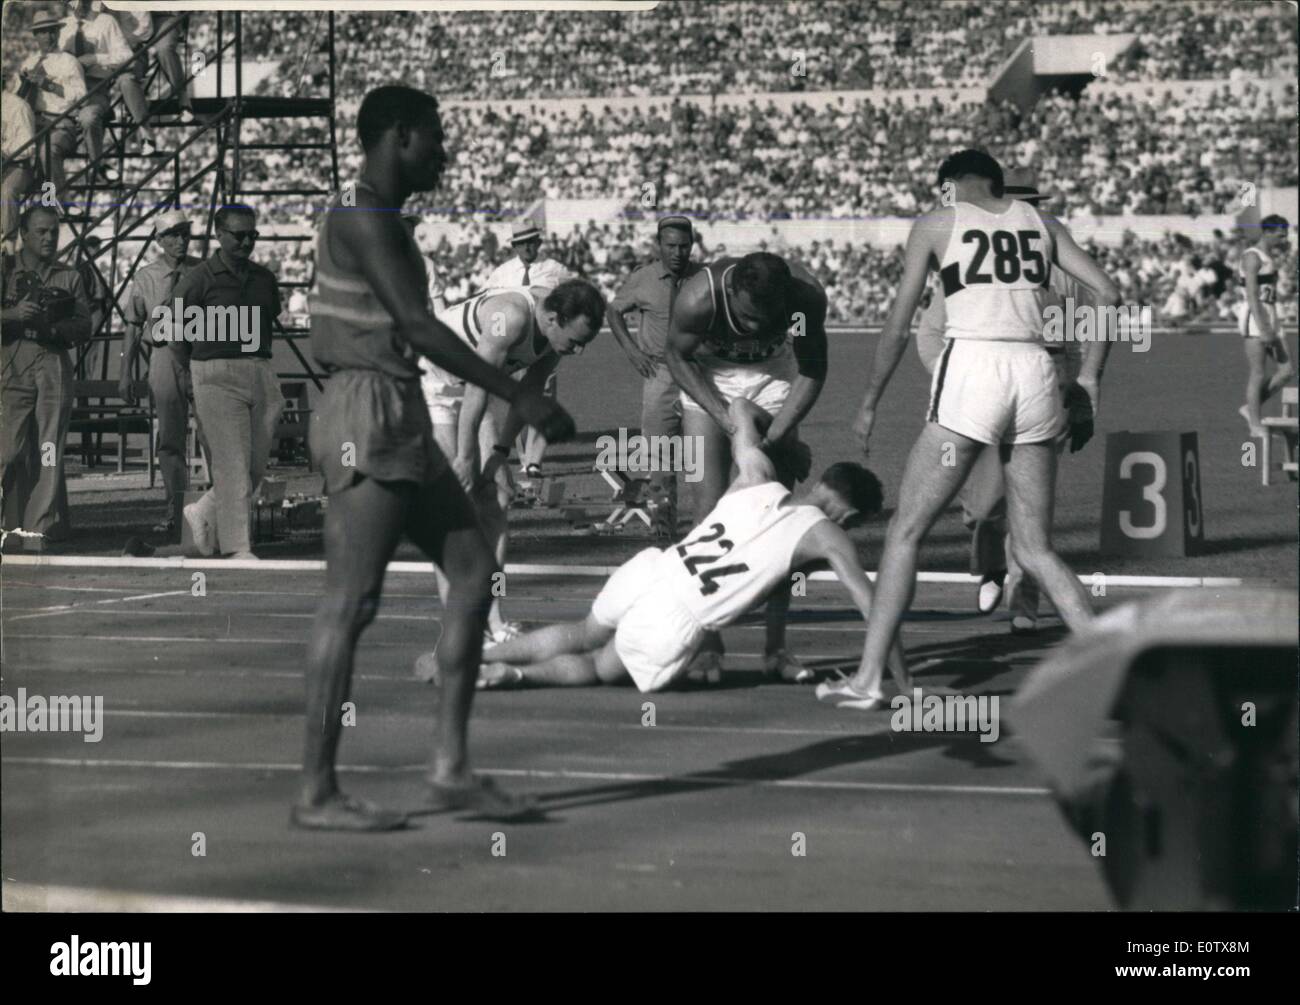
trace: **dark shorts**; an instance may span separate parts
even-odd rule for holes
[[[365,476],[380,481],[410,482],[419,485],[431,484],[450,467],[433,437],[433,430],[418,378],[402,380],[374,370],[340,370],[331,376],[312,416],[309,440],[313,462],[323,474],[326,494],[341,492]]]

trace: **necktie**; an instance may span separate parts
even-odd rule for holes
[[[524,286],[528,286],[530,283],[530,265],[526,264],[522,282]]]
[[[85,21],[81,19],[76,19],[76,30],[73,37],[73,48],[72,53],[75,57],[79,57],[87,53],[90,48],[84,33]]]
[[[167,293],[163,302],[170,310],[174,310],[174,292],[179,280],[180,269],[174,269],[169,273]],[[173,342],[179,337],[183,329],[183,324],[181,318],[173,317],[173,330],[171,334]]]

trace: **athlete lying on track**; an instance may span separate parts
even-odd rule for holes
[[[883,496],[878,478],[853,462],[833,465],[797,499],[777,479],[776,466],[760,445],[771,416],[745,398],[735,398],[728,408],[736,430],[731,443],[739,474],[717,506],[680,544],[663,550],[646,548],[611,575],[584,621],[546,627],[486,649],[478,686],[489,689],[522,684],[575,686],[632,681],[643,692],[662,690],[683,674],[707,632],[721,629],[760,603],[776,588],[785,588],[793,572],[822,561],[828,563],[865,619],[872,601],[872,589],[844,525],[879,512]],[[912,686],[896,648],[896,681],[905,691]],[[885,701],[881,691],[857,707],[876,707]]]

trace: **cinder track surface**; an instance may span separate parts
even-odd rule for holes
[[[78,905],[109,904],[105,893],[377,910],[931,910],[1108,909],[1110,902],[1096,867],[1064,823],[1038,774],[1007,731],[994,743],[970,735],[892,732],[889,712],[851,713],[816,703],[811,688],[765,683],[758,675],[762,627],[753,619],[724,633],[730,654],[722,687],[642,696],[629,686],[479,694],[471,736],[476,766],[508,787],[537,794],[546,810],[544,823],[501,825],[450,814],[418,818],[409,831],[375,836],[305,834],[287,826],[303,746],[303,648],[323,579],[316,573],[210,571],[204,597],[192,596],[189,570],[83,570],[10,566],[5,577],[3,693],[103,695],[106,721],[101,742],[88,744],[79,733],[3,733],[3,871],[8,907],[44,888],[71,888]],[[379,618],[363,638],[353,691],[357,724],[345,729],[341,776],[349,790],[388,805],[413,806],[429,752],[434,692],[411,677],[412,660],[438,638],[437,602],[428,576],[393,575]],[[970,586],[921,584],[905,637],[923,680],[1006,697],[1062,634],[1055,619],[1034,639],[1010,637],[1006,622],[974,615]],[[812,583],[795,608],[791,648],[818,667],[851,667],[860,653],[863,626],[834,584]],[[512,577],[508,614],[536,623],[581,616],[598,586],[596,579]],[[1138,595],[1112,589],[1106,603]],[[200,832],[207,854],[191,854]],[[655,725],[643,725],[652,700]],[[792,854],[801,834],[806,855]]]

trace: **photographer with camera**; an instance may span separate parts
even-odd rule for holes
[[[55,261],[60,221],[55,209],[35,204],[22,211],[19,222],[21,248],[16,255],[4,255],[0,276],[2,289],[0,395],[3,421],[0,425],[0,478],[6,511],[25,531],[47,535],[56,528],[58,487],[62,476],[64,445],[73,406],[73,362],[67,350],[91,338],[91,323],[86,294],[78,272]],[[46,539],[23,538],[24,546],[35,551],[52,542]]]

